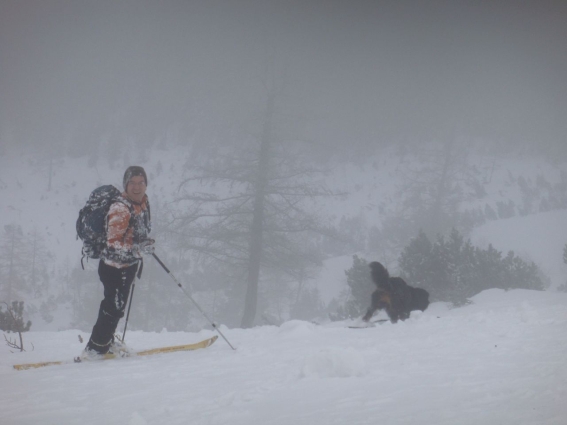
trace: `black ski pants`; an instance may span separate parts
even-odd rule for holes
[[[104,298],[100,305],[98,318],[93,328],[91,336],[86,348],[102,354],[108,352],[111,343],[119,321],[124,315],[124,312],[129,295],[131,286],[136,276],[138,264],[133,265],[125,268],[116,268],[105,264],[102,259],[99,264],[98,273],[101,281],[104,287]]]

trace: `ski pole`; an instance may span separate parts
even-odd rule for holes
[[[122,342],[124,342],[125,335],[130,312],[131,305],[132,303],[133,295],[135,287],[135,280],[132,284],[132,288],[131,288],[129,304],[125,321],[124,329],[122,338]]]
[[[183,292],[191,301],[212,326],[226,342],[233,350],[237,350],[230,343],[222,333],[215,323],[210,319],[193,298],[185,289],[182,285],[165,265],[154,252],[152,255],[156,260],[172,279]]]

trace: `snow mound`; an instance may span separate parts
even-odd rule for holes
[[[562,323],[567,322],[567,311],[564,307],[567,303],[567,294],[545,291],[538,291],[518,289],[507,291],[500,289],[488,289],[471,298],[472,304],[462,308],[451,310],[451,316],[467,316],[470,320],[485,323],[497,320],[501,321],[505,318],[511,322],[523,323],[533,325],[541,324]]]
[[[305,337],[312,336],[315,330],[315,325],[309,322],[298,320],[291,320],[282,324],[279,329],[279,334],[289,337]]]
[[[313,377],[324,378],[341,377],[339,378],[362,376],[366,374],[366,363],[361,353],[352,348],[325,348],[305,358],[304,364],[301,371],[301,377]]]

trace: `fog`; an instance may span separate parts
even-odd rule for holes
[[[474,251],[500,262],[492,243],[496,230],[485,233],[488,223],[505,230],[501,250],[526,250],[522,259],[509,255],[508,262],[528,272],[496,285],[490,276],[458,293],[453,286],[459,275],[440,290],[431,283],[432,298],[460,303],[486,287],[536,289],[565,288],[562,222],[567,205],[567,3],[563,1],[299,1],[267,0],[149,1],[0,0],[0,227],[0,296],[26,301],[29,314],[50,329],[89,328],[100,303],[100,288],[94,268],[83,272],[79,265],[81,242],[75,240],[75,221],[91,190],[105,183],[121,187],[123,170],[133,163],[147,168],[156,244],[171,269],[188,279],[208,313],[228,325],[247,327],[260,323],[279,323],[290,318],[309,319],[347,312],[349,295],[344,272],[360,254],[360,276],[367,276],[366,260],[379,259],[395,272],[402,254],[423,229],[422,245],[451,250],[476,233],[487,251]],[[161,292],[162,270],[151,264],[145,268],[144,307],[132,317],[132,329],[196,329],[205,326],[197,316],[187,316],[185,304],[169,304]],[[554,228],[556,239],[538,251],[525,231],[526,216],[543,228]],[[453,245],[435,239],[451,234]],[[535,258],[540,268],[522,263]]]
[[[266,78],[285,82],[285,109],[294,114],[296,137],[335,147],[348,143],[362,148],[406,141],[446,140],[464,136],[514,144],[525,143],[545,149],[565,146],[567,102],[567,3],[560,1],[506,2],[439,1],[421,2],[353,1],[103,1],[91,2],[59,1],[0,1],[0,81],[2,145],[28,145],[33,147],[84,146],[107,135],[118,145],[127,139],[149,144],[175,129],[179,141],[212,139],[250,121],[262,110]],[[300,117],[303,121],[300,133],[297,128]]]

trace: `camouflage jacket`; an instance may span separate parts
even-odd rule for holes
[[[142,258],[137,245],[147,239],[151,229],[151,224],[149,202],[147,194],[140,204],[132,202],[124,192],[121,200],[112,204],[107,215],[107,243],[102,255],[103,261],[108,265],[118,268],[122,268],[130,266],[138,262]]]

